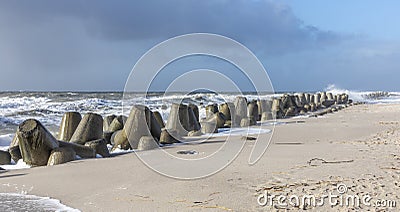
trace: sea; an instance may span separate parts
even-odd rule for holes
[[[93,112],[105,116],[114,114],[117,115],[129,115],[129,109],[132,105],[139,104],[146,105],[153,111],[159,111],[165,121],[168,118],[170,107],[173,102],[193,103],[199,106],[200,113],[200,117],[205,117],[205,106],[214,103],[220,104],[224,102],[233,102],[238,93],[209,93],[205,92],[195,93],[168,93],[156,92],[144,94],[140,93],[127,95],[122,92],[0,92],[0,136],[16,133],[17,126],[25,120],[31,118],[37,119],[52,132],[57,133],[63,114],[70,111],[76,111],[82,114]],[[326,91],[336,94],[347,93],[355,102],[363,102],[372,104],[387,103],[400,103],[400,92],[364,91],[354,91],[336,88],[335,86],[328,86]],[[293,92],[278,92],[274,94],[266,94],[244,93],[248,100],[259,99],[266,99],[286,93],[295,93]],[[374,94],[382,94],[379,96]]]

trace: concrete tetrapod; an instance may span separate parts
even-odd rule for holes
[[[130,145],[132,149],[137,149],[139,141],[142,136],[151,136],[150,128],[151,120],[151,113],[149,109],[145,106],[140,105],[136,105],[132,107],[131,111],[123,130],[125,133]]]
[[[219,106],[219,111],[225,116],[226,120],[230,120],[232,119],[231,116],[230,108],[229,103],[224,103]],[[231,106],[233,105],[233,107],[234,107],[233,103]]]
[[[169,130],[167,131],[172,131],[176,132],[179,136],[186,136],[190,130],[189,129],[189,115],[188,110],[186,105],[179,104],[173,103],[171,107],[171,108],[167,123],[165,128]]]
[[[139,141],[138,148],[136,149],[141,150],[149,150],[154,149],[159,147],[159,145],[156,139],[155,139],[151,136],[142,136]]]
[[[164,128],[163,128],[161,132],[160,138],[159,142],[162,144],[168,144],[179,143],[181,138],[179,137],[175,131],[168,130]]]
[[[198,123],[200,121],[199,116],[199,110],[197,106],[193,104],[189,104],[188,107],[192,109],[195,116],[197,120]]]
[[[107,143],[105,139],[97,139],[99,140],[90,141],[86,143],[85,142],[85,146],[92,148],[95,152],[97,154],[101,155],[103,157],[109,157],[110,155],[109,151],[107,147]]]
[[[59,130],[58,139],[64,141],[69,141],[77,128],[82,118],[80,113],[76,112],[68,112],[63,115]]]
[[[116,115],[109,115],[105,117],[103,121],[103,131],[109,131],[109,127],[112,122],[116,117]]]
[[[11,156],[9,152],[7,151],[0,150],[0,165],[7,165],[11,163]]]
[[[151,134],[155,139],[159,140],[161,135],[161,127],[158,122],[153,112],[150,111],[150,123],[151,127],[150,128]]]
[[[38,121],[34,119],[28,119],[19,125],[17,132],[18,140],[23,161],[29,165],[34,166],[43,166],[47,165],[48,160],[52,150],[59,147],[59,143],[43,125]]]
[[[18,160],[22,159],[21,151],[20,150],[18,137],[15,133],[15,135],[10,145],[9,150],[8,150],[11,156],[11,157],[14,162],[18,162]]]
[[[113,146],[111,151],[113,151],[117,148],[122,148],[120,149],[126,150],[131,149],[131,147],[129,143],[128,139],[124,130],[124,129],[117,131],[112,134],[111,139],[111,143]]]
[[[270,100],[259,100],[257,101],[258,111],[259,117],[257,121],[260,121],[262,117],[262,115],[264,112],[268,112],[271,113],[272,105],[272,101]]]
[[[76,159],[76,155],[75,151],[71,148],[67,147],[60,147],[53,150],[52,151],[49,158],[47,165],[49,166],[61,164],[72,161]]]
[[[103,136],[103,120],[101,115],[93,113],[87,113],[83,118],[72,136],[70,140],[70,142],[84,145],[86,142],[94,140],[101,139]]]
[[[95,155],[95,150],[92,149],[92,148],[82,145],[74,143],[67,142],[61,141],[59,141],[59,146],[61,147],[65,147],[70,148],[74,150],[76,154],[77,155],[82,158],[95,158],[96,154]]]
[[[235,107],[235,113],[234,122],[236,123],[231,123],[236,126],[240,125],[242,118],[246,118],[247,116],[247,101],[245,97],[241,96],[237,96],[235,99],[234,103]],[[232,116],[232,113],[231,114]]]
[[[249,103],[247,107],[247,117],[252,119],[251,123],[256,123],[259,118],[259,114],[258,111],[259,113],[258,104],[254,101],[253,101]]]
[[[116,116],[110,124],[110,125],[107,131],[115,132],[119,130],[123,129],[124,125],[124,121],[126,121],[126,117],[125,117],[121,115],[120,116]]]
[[[103,132],[103,137],[106,141],[108,144],[112,144],[111,142],[111,138],[114,133],[115,132],[119,130],[123,129],[124,125],[124,121],[125,123],[127,119],[127,117],[125,116],[119,115],[121,116],[114,116],[116,117],[112,120],[107,129],[108,130]]]
[[[218,112],[219,112],[218,109],[218,105],[216,104],[210,104],[212,105],[207,105],[206,108],[206,117],[209,118],[214,114]]]
[[[282,103],[281,99],[273,99],[272,108],[272,114],[273,118],[278,119],[278,118],[282,118],[283,114],[283,112],[281,108],[281,103]]]
[[[158,111],[154,111],[153,114],[157,122],[162,129],[163,127],[164,129],[165,125],[164,121],[161,115]]]
[[[189,127],[188,131],[199,131],[201,127],[195,113],[192,108],[193,107],[188,107],[188,115],[189,123]]]
[[[261,122],[266,122],[264,121],[272,120],[273,119],[272,112],[263,112],[261,116]]]

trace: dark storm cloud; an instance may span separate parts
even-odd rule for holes
[[[54,21],[65,17],[78,19],[85,28],[89,35],[111,41],[124,41],[150,39],[163,39],[186,33],[201,32],[210,32],[225,35],[246,43],[251,43],[256,46],[261,45],[266,47],[271,54],[282,52],[298,50],[304,48],[309,48],[321,44],[338,41],[339,37],[335,33],[321,30],[315,27],[305,25],[294,15],[289,7],[271,1],[227,0],[208,1],[186,0],[167,0],[133,1],[124,0],[120,1],[9,1],[1,3],[1,11],[12,17],[9,23],[20,25],[41,24]]]

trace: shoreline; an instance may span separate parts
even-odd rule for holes
[[[27,193],[59,199],[67,206],[85,211],[125,211],[130,209],[157,210],[179,210],[214,208],[224,210],[243,210],[247,211],[273,209],[269,207],[262,207],[257,204],[257,196],[265,190],[276,192],[298,193],[304,189],[319,193],[325,189],[331,189],[335,182],[340,181],[353,185],[357,188],[364,187],[378,198],[383,193],[374,184],[383,185],[383,192],[390,193],[388,198],[397,199],[400,195],[393,183],[399,181],[399,163],[396,159],[400,154],[400,145],[392,136],[400,132],[400,108],[400,104],[381,104],[379,105],[358,105],[327,115],[322,118],[295,118],[301,122],[276,126],[271,144],[259,162],[250,167],[247,163],[254,141],[247,141],[239,156],[226,168],[212,176],[196,180],[183,181],[164,177],[145,166],[134,153],[126,154],[111,158],[80,160],[50,167],[38,167],[30,169],[13,170],[0,174],[0,191],[15,193],[22,187],[32,189]],[[222,144],[209,142],[206,144],[182,145],[166,149],[173,154],[181,150],[194,150],[206,154],[214,151]],[[314,158],[318,158],[328,161],[353,161],[348,163],[327,164],[319,163],[310,165],[308,162]],[[376,175],[369,181],[365,179],[370,175]],[[272,185],[282,188],[280,189],[271,188]],[[260,135],[260,139],[265,139],[265,135]],[[240,135],[234,140],[240,140]],[[316,184],[310,182],[325,182]]]

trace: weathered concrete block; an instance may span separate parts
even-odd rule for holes
[[[87,113],[83,118],[72,136],[70,140],[70,142],[80,144],[84,144],[89,141],[100,139],[103,137],[103,120],[101,115],[93,113]]]
[[[47,165],[50,154],[52,150],[59,147],[59,143],[43,125],[38,121],[34,119],[28,119],[19,125],[17,132],[18,140],[23,161],[29,165],[34,166],[43,166]]]
[[[58,136],[59,140],[65,141],[69,141],[77,128],[82,118],[80,113],[76,112],[68,112],[63,115],[59,130]]]

